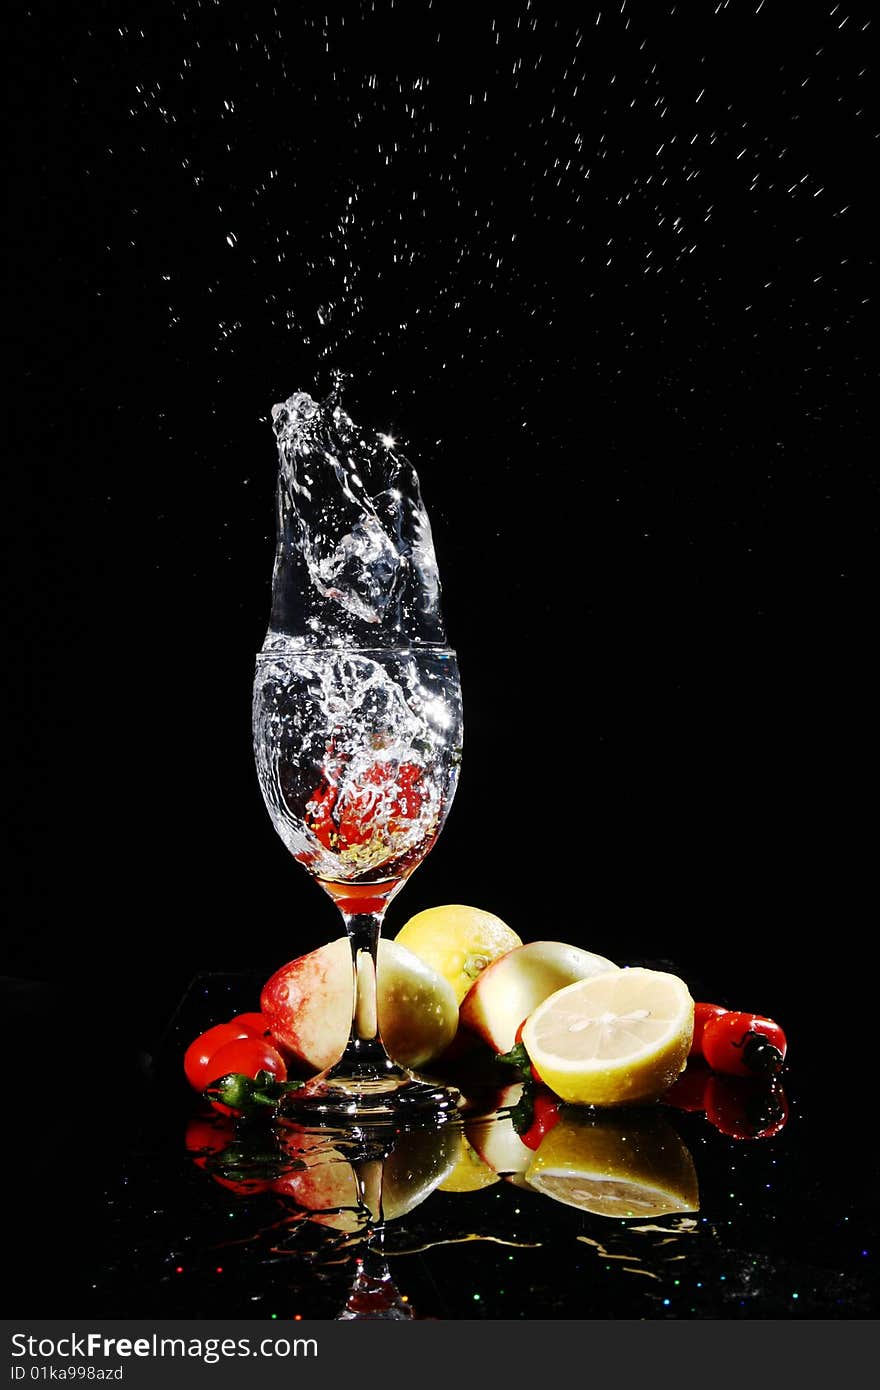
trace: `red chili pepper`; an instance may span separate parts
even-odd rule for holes
[[[689,1055],[703,1056],[702,1043],[703,1033],[707,1023],[713,1019],[727,1012],[724,1007],[716,1004],[701,1002],[696,1002],[694,1009],[694,1031]]]
[[[771,1075],[780,1069],[787,1050],[787,1040],[781,1027],[771,1019],[750,1013],[730,1011],[707,1021],[702,1036],[702,1049],[705,1060],[713,1070],[735,1076]]]

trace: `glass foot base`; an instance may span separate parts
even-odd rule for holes
[[[432,1116],[442,1119],[457,1113],[461,1095],[456,1088],[429,1081],[406,1073],[373,1077],[342,1077],[329,1072],[318,1076],[289,1095],[285,1103],[285,1114],[319,1123],[402,1123],[430,1121]]]

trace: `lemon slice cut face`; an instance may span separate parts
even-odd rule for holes
[[[654,1100],[666,1091],[686,1065],[693,1033],[694,1002],[684,981],[670,973],[640,968],[629,968],[584,979],[555,992],[530,1015],[521,1037],[530,1059],[546,1085],[567,1102],[599,1106],[638,1104]]]

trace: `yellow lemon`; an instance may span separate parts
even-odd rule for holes
[[[685,1067],[693,1034],[694,1003],[685,983],[673,974],[641,968],[629,968],[583,979],[555,992],[533,1011],[523,1028],[522,1039],[529,1057],[544,1083],[567,1102],[600,1106],[634,1105],[659,1098]]]
[[[429,965],[453,987],[459,1004],[481,974],[490,964],[508,951],[523,944],[519,936],[498,917],[487,911],[464,905],[446,905],[423,910],[409,919],[397,934],[395,940]]]
[[[459,1157],[450,1173],[438,1186],[438,1190],[457,1193],[463,1193],[479,1190],[500,1181],[500,1176],[480,1156],[465,1137],[461,1133]]]
[[[586,1122],[586,1112],[578,1119],[565,1116],[545,1137],[524,1177],[533,1188],[555,1200],[605,1217],[644,1218],[699,1210],[698,1182],[692,1156],[670,1123],[657,1114],[634,1113],[604,1114]]]

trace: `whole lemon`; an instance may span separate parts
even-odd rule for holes
[[[483,970],[495,960],[510,950],[523,944],[519,936],[495,914],[475,907],[455,904],[433,907],[417,913],[406,922],[395,938],[396,943],[407,948],[441,975],[453,987],[459,1005]]]

